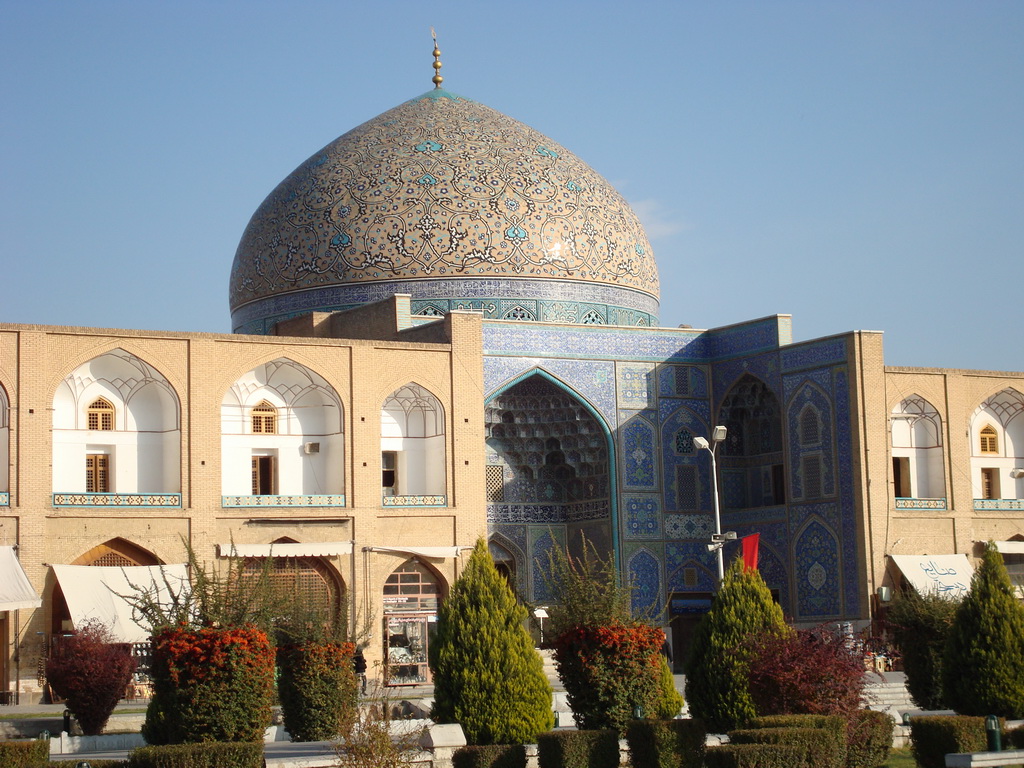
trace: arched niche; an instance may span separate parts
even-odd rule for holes
[[[61,381],[54,394],[52,419],[53,451],[52,483],[55,494],[78,494],[79,503],[90,503],[85,494],[178,494],[181,486],[180,454],[181,448],[180,407],[177,395],[165,377],[151,365],[123,349],[115,349],[94,358],[79,366]],[[110,417],[96,418],[96,412],[111,409]],[[181,502],[175,497],[172,502],[176,505]]]
[[[728,509],[741,509],[783,505],[786,501],[783,443],[783,426],[782,409],[778,398],[764,382],[749,374],[744,374],[730,389],[722,400],[716,424],[727,426],[727,437],[720,449],[719,467],[723,506]]]
[[[1024,464],[1024,394],[1013,388],[1006,388],[990,396],[977,407],[971,416],[969,430],[971,445],[971,474],[974,499],[981,500],[1015,499],[1024,498],[1024,478],[1015,478],[1010,474],[1011,470]]]
[[[447,486],[445,420],[444,408],[438,398],[419,384],[409,382],[385,398],[381,411],[381,476],[382,496],[385,504],[437,503],[445,498]]]
[[[236,379],[224,394],[221,404],[222,493],[228,506],[258,506],[258,497],[327,496],[320,506],[344,505],[345,480],[344,469],[344,409],[338,393],[324,378],[304,365],[286,358],[279,358],[255,367]]]
[[[903,399],[894,406],[890,415],[893,489],[894,498],[935,499],[946,497],[943,451],[943,426],[941,416],[931,403],[919,395],[913,394]]]

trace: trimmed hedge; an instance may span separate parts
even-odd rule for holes
[[[1008,748],[1019,749],[1024,748],[1024,724],[1008,731],[1005,731],[1003,735],[1003,743],[1004,749]]]
[[[538,748],[539,768],[618,768],[620,761],[618,731],[609,730],[576,730],[556,731],[540,734],[537,740]]]
[[[773,715],[753,718],[747,729],[773,729],[806,728],[823,729],[832,734],[836,747],[836,758],[839,766],[846,765],[848,756],[848,723],[845,718],[837,715],[789,714],[785,715]],[[814,757],[813,753],[809,756]]]
[[[911,717],[911,738],[913,755],[920,768],[945,768],[945,754],[986,751],[987,741],[984,717],[935,715]],[[1005,721],[1000,717],[1000,728],[1005,730]]]
[[[103,760],[87,759],[90,768],[129,768],[129,762],[126,760]],[[76,763],[72,761],[51,761],[46,764],[48,768],[68,768]]]
[[[702,768],[705,750],[706,730],[704,722],[698,719],[688,720],[635,720],[629,723],[626,734],[632,765],[647,768]]]
[[[797,746],[777,744],[729,744],[707,748],[705,756],[705,768],[792,768],[806,764],[806,749]]]
[[[278,689],[284,724],[293,741],[299,742],[331,740],[348,731],[356,719],[358,692],[353,658],[356,647],[351,643],[305,642],[277,648],[277,657],[280,673]]]
[[[48,764],[49,760],[49,739],[30,740],[0,741],[0,766],[7,768],[39,768]]]
[[[221,742],[199,743],[140,747],[130,753],[128,763],[129,768],[264,768],[264,743],[240,742],[229,743]]]
[[[460,748],[453,754],[452,763],[454,768],[525,768],[527,761],[525,745],[475,745]]]
[[[730,742],[738,744],[756,743],[767,744],[781,744],[801,747],[806,757],[801,764],[808,768],[844,768],[846,752],[845,743],[845,732],[837,733],[834,729],[826,727],[774,727],[766,728],[737,730],[729,732]]]
[[[893,741],[894,721],[887,713],[864,709],[855,712],[848,725],[846,768],[880,768],[886,764]]]

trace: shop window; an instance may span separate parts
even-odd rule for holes
[[[436,614],[440,593],[439,581],[428,568],[415,560],[409,560],[393,572],[386,581],[383,592],[385,613],[386,661],[387,685],[414,685],[430,682],[428,660],[429,646],[436,629]]]

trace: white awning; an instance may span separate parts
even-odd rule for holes
[[[1024,554],[1024,541],[993,541],[994,544],[998,552],[1005,554]]]
[[[920,594],[933,592],[945,597],[956,598],[964,596],[969,590],[973,573],[973,569],[965,554],[947,554],[918,556],[894,555],[889,556],[906,578]]]
[[[70,613],[73,626],[78,627],[88,620],[95,620],[106,626],[117,641],[128,643],[146,642],[150,635],[149,629],[139,624],[132,606],[120,596],[147,590],[155,592],[156,599],[162,602],[169,599],[169,588],[178,594],[189,589],[188,571],[185,563],[159,566],[109,567],[62,565],[52,565],[53,570],[62,591]]]
[[[220,556],[225,557],[233,556],[240,557],[328,557],[352,554],[352,542],[346,542],[310,543],[235,544],[230,543],[218,545]]]
[[[420,557],[442,559],[452,557],[457,557],[463,550],[473,549],[473,546],[426,546],[424,547],[372,547],[366,548],[368,551],[397,554],[406,554]]]
[[[35,591],[17,557],[13,546],[0,546],[0,611],[7,611],[40,607],[41,599]]]

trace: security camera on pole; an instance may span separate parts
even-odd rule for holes
[[[721,533],[719,494],[716,461],[716,450],[719,444],[725,440],[728,429],[724,426],[713,427],[711,440],[713,445],[705,438],[700,436],[694,437],[694,445],[699,449],[707,450],[710,454],[712,483],[712,493],[715,529],[711,542],[708,546],[708,552],[717,552],[718,583],[724,579],[724,558],[722,549],[725,542],[736,539],[736,532]]]

